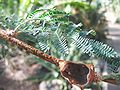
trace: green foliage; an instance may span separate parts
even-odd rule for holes
[[[4,29],[7,29],[14,30],[17,25],[18,25],[20,20],[18,18],[16,15],[12,15],[8,16],[4,14],[6,13],[3,12],[0,12],[1,16],[0,14],[0,27]]]
[[[75,40],[74,40],[73,44],[75,44],[75,46],[79,49],[81,49],[79,50],[90,55],[90,56],[94,56],[93,55],[103,59],[103,60],[107,61],[109,68],[110,66],[109,70],[110,68],[112,72],[118,72],[118,68],[120,67],[120,55],[112,48],[106,44],[103,43],[92,39],[86,38],[80,36]]]
[[[90,34],[95,35],[95,34],[92,29],[90,32],[85,31],[81,31],[81,24],[79,24],[77,25],[70,21],[69,22],[69,18],[70,14],[68,14],[62,11],[60,11],[53,9],[40,9],[42,10],[37,10],[29,14],[26,19],[24,24],[24,20],[23,22],[16,30],[19,28],[19,31],[21,31],[22,36],[20,37],[20,34],[18,38],[23,38],[24,40],[29,41],[30,41],[35,44],[36,47],[49,54],[53,53],[53,52],[57,51],[56,54],[57,52],[60,58],[62,54],[65,54],[63,55],[67,56],[70,54],[69,50],[71,46],[76,47],[80,52],[88,54],[90,56],[98,57],[103,59],[107,62],[109,67],[112,72],[117,72],[118,69],[120,65],[120,57],[118,53],[112,48],[106,44],[103,43],[92,39],[86,38],[86,36]],[[29,25],[27,28],[21,29],[22,24]],[[59,19],[59,18],[63,18],[62,21],[60,20]],[[63,19],[66,18],[67,20]],[[26,36],[28,37],[23,37]],[[61,54],[59,53],[63,53]],[[34,41],[31,41],[32,40]]]
[[[20,33],[21,35],[23,31],[25,35],[25,32],[28,36],[29,35],[35,39],[35,40],[32,41],[37,41],[35,42],[37,47],[42,47],[41,49],[45,51],[48,51],[49,53],[49,49],[51,49],[53,45],[56,50],[57,48],[57,51],[64,53],[68,52],[68,47],[69,41],[67,40],[67,36],[71,34],[76,28],[80,26],[81,25],[76,25],[73,23],[69,21],[69,16],[70,14],[65,13],[65,12],[52,9],[51,10],[47,10],[41,9],[43,10],[37,10],[29,14],[26,19],[24,24],[24,20],[21,24],[17,26],[20,26],[15,29],[16,30],[18,30],[22,32]],[[27,28],[22,26],[24,25],[22,24],[29,25],[28,26]],[[24,40],[26,39],[24,38],[23,38]],[[70,29],[71,27],[71,31]],[[33,39],[29,39],[31,40]],[[22,28],[24,29],[21,29]],[[48,47],[50,48],[47,48]]]
[[[61,57],[61,55],[65,55],[65,57],[69,55],[70,53],[69,51],[71,46],[72,46],[78,49],[80,52],[88,54],[90,56],[98,57],[103,59],[107,62],[109,67],[110,67],[111,71],[116,72],[120,65],[120,57],[118,53],[113,49],[109,46],[106,44],[102,44],[104,43],[91,39],[85,37],[89,35],[90,34],[94,35],[96,34],[92,31],[86,32],[88,31],[81,31],[81,24],[75,24],[71,21],[69,21],[70,14],[60,11],[53,9],[38,9],[40,10],[36,10],[33,12],[28,14],[28,15],[25,20],[22,20],[19,25],[17,24],[15,23],[17,22],[10,18],[9,22],[10,22],[14,23],[11,25],[17,26],[15,27],[11,28],[14,29],[20,32],[18,36],[16,37],[27,43],[36,47],[49,54],[57,53],[58,57]],[[7,28],[11,27],[8,22],[7,25],[8,23]],[[5,21],[6,22],[8,21],[8,17]],[[17,25],[13,25],[15,24]]]
[[[96,1],[86,0],[86,2],[79,1],[75,1],[71,0],[70,2],[68,1],[64,1],[66,2],[56,5],[55,7],[59,9],[59,6],[60,7],[61,7],[60,9],[63,10],[67,11],[73,14],[72,16],[74,17],[71,19],[74,23],[82,23],[83,25],[81,29],[87,29],[87,30],[92,28],[93,30],[93,27],[96,32],[96,37],[95,35],[96,40],[103,41],[105,41],[106,38],[104,32],[105,28],[107,25],[107,23],[105,22],[107,22],[104,15],[105,11],[106,10],[101,11],[100,8],[101,10],[99,3]]]
[[[40,20],[47,21],[52,23],[53,21],[53,23],[57,22],[61,23],[59,22],[63,23],[67,22],[68,24],[68,16],[70,15],[62,11],[51,9],[42,9],[38,10],[40,9],[36,10],[28,15],[27,17],[29,20],[29,18],[33,20],[37,20],[35,19]]]
[[[20,19],[19,21],[18,17],[17,17],[13,15],[9,17],[7,17],[3,14],[0,15],[0,27],[4,29],[14,30],[19,32],[17,38],[39,49],[48,54],[56,57],[61,58],[68,60],[71,60],[76,59],[76,61],[80,60],[80,58],[83,53],[88,55],[91,57],[96,57],[104,59],[108,64],[110,70],[115,73],[117,72],[119,67],[120,67],[120,55],[112,48],[106,44],[86,37],[90,35],[90,34],[94,36],[97,34],[93,31],[81,30],[84,28],[80,27],[83,25],[80,23],[76,24],[71,21],[70,22],[71,14],[67,13],[66,12],[54,9],[38,9],[28,14],[25,19]],[[55,66],[48,63],[41,61],[43,60],[38,60],[42,65],[48,69],[48,70],[52,68],[54,70],[50,70],[50,72],[47,77],[44,72],[43,74],[44,75],[37,78],[38,79],[41,81],[44,79],[44,80],[48,80],[50,77],[51,75],[51,78],[55,78],[59,76],[59,73]],[[77,2],[74,3],[70,3],[70,5],[72,5],[76,7],[83,7],[83,9],[88,10],[88,11],[92,9],[87,3],[87,8],[84,7],[84,4],[76,4]],[[7,51],[2,50],[1,54],[4,57]],[[0,44],[7,44],[2,40],[0,39]],[[94,22],[99,22],[99,19],[101,18],[96,18],[98,19]],[[31,79],[34,80],[34,78],[29,78],[31,81]],[[93,19],[94,18],[90,19],[93,20]],[[77,59],[76,57],[77,55]]]

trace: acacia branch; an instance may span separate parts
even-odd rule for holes
[[[23,42],[17,39],[12,36],[8,35],[6,31],[0,29],[0,38],[1,38],[10,43],[19,47],[20,48],[24,49],[28,52],[33,54],[44,60],[54,64],[58,66],[60,69],[61,75],[72,84],[77,85],[79,84],[81,89],[83,90],[82,87],[83,86],[85,85],[83,83],[85,82],[81,82],[78,77],[83,77],[84,75],[84,78],[81,78],[87,80],[86,77],[87,79],[87,75],[85,78],[85,75],[89,74],[89,78],[87,82],[86,80],[86,84],[88,82],[93,82],[95,78],[94,66],[92,64],[92,68],[91,69],[91,65],[84,64],[71,62],[69,61],[59,60],[61,59],[56,58],[44,53],[44,52],[41,51],[27,44],[26,44]],[[111,78],[108,79],[104,78],[100,80],[103,81],[114,84],[118,84],[116,82],[116,80],[114,77],[111,81]],[[86,74],[84,73],[86,70],[90,72]],[[80,72],[81,71],[83,72]]]
[[[23,42],[7,34],[8,33],[4,30],[1,30],[0,28],[0,38],[1,38],[10,43],[19,47],[20,48],[24,49],[28,52],[33,54],[34,55],[35,55],[44,60],[54,64],[58,66],[59,65],[59,61],[62,61],[60,59],[56,58],[44,53],[44,52],[41,51],[27,44],[26,44]]]

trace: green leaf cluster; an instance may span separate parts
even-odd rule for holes
[[[17,22],[10,18],[10,22],[14,22],[13,23],[14,27],[12,27],[15,31],[19,32],[17,38],[39,49],[48,54],[56,57],[61,58],[68,60],[71,60],[76,59],[76,61],[80,60],[82,53],[89,55],[91,57],[96,57],[104,59],[108,64],[109,68],[112,72],[117,73],[120,66],[120,55],[111,47],[106,44],[103,43],[89,38],[87,36],[90,34],[94,36],[95,36],[95,32],[91,31],[82,30],[81,28],[82,24],[81,23],[77,24],[74,23],[69,19],[71,15],[70,14],[63,11],[59,11],[55,9],[38,9],[31,13],[29,13],[25,19],[17,20]],[[9,23],[6,23],[6,27],[1,26],[6,29],[11,29],[11,24],[9,26]],[[53,64],[52,66],[42,62],[44,66],[50,66],[50,67],[55,69],[55,67]],[[7,19],[3,19],[2,23],[3,23],[7,22],[5,20]],[[58,74],[56,75],[59,75],[59,73],[57,72]]]
[[[53,9],[41,9],[33,12],[28,15],[25,21],[25,25],[29,25],[28,28],[23,28],[25,29],[18,28],[21,30],[18,30],[25,33],[28,35],[26,38],[22,36],[24,40],[28,38],[28,36],[30,36],[33,38],[29,38],[29,41],[34,40],[31,42],[35,43],[35,46],[45,52],[51,55],[54,53],[58,53],[59,57],[62,55],[68,56],[70,53],[70,48],[71,46],[76,48],[80,52],[88,54],[91,58],[91,56],[97,57],[103,59],[107,62],[109,67],[112,72],[117,72],[118,69],[120,65],[120,55],[111,47],[101,42],[88,38],[87,37],[90,33],[91,35],[95,34],[92,30],[88,32],[81,29],[82,24],[76,24],[71,21],[69,21],[70,15],[70,14],[60,11]],[[58,19],[61,18],[62,18],[62,20]]]

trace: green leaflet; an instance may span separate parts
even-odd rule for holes
[[[62,16],[63,14],[63,16],[68,14],[66,12],[53,9],[50,10],[49,8],[47,11],[40,16],[40,18],[43,18],[47,16],[58,16],[58,15]]]
[[[40,10],[36,10],[31,13],[27,16],[28,22],[30,18],[30,20],[35,20],[46,21],[50,23],[56,23],[54,22],[63,23],[70,23],[69,18],[70,14],[63,11],[52,9],[38,9]]]
[[[39,42],[37,45],[38,49],[39,48],[46,53],[49,53],[50,47],[49,49],[49,45],[47,45],[47,44],[43,42]]]
[[[53,40],[52,41],[56,49],[60,52],[64,54],[68,54],[69,49],[68,51],[69,47],[68,42],[66,37],[64,33],[60,30],[57,30],[55,33],[55,39]]]
[[[68,17],[61,17],[57,18],[53,18],[50,20],[48,21],[53,22],[56,23],[54,22],[63,23],[69,23],[70,22]]]
[[[117,71],[120,66],[120,55],[112,48],[106,44],[103,43],[92,39],[87,38],[80,36],[73,42],[74,45],[84,53],[86,53],[90,55],[90,56],[94,55],[105,60],[108,64],[108,66],[109,66],[111,71],[116,72],[117,72]]]
[[[34,15],[39,12],[44,11],[42,9],[40,10],[38,9],[34,11],[29,13],[27,16],[27,18],[32,18],[33,16]]]
[[[29,13],[27,17],[30,18],[31,18],[35,15],[39,13],[38,18],[43,19],[46,17],[51,17],[56,16],[56,17],[60,16],[64,16],[65,15],[69,16],[71,14],[67,14],[66,12],[54,9],[39,9],[34,11],[30,13]]]
[[[19,20],[17,16],[15,15],[10,15],[9,17],[5,15],[3,15],[5,14],[0,12],[1,16],[0,14],[0,27],[4,29],[9,29],[13,30],[19,23]]]

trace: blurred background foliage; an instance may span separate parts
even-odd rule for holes
[[[107,3],[103,1],[106,1],[104,0],[0,0],[0,28],[2,28],[8,30],[17,30],[24,31],[19,34],[17,38],[19,38],[24,41],[33,46],[49,54],[62,59],[71,60],[75,61],[80,62],[80,59],[83,62],[94,62],[90,59],[92,59],[89,55],[85,54],[84,54],[78,50],[76,50],[73,46],[69,47],[70,49],[69,55],[65,56],[67,55],[63,52],[67,52],[67,44],[70,44],[65,42],[63,42],[61,46],[57,40],[61,39],[59,40],[66,40],[66,38],[71,36],[71,32],[76,32],[81,31],[80,35],[81,34],[84,35],[89,38],[95,39],[99,41],[105,42],[106,40],[105,32],[107,32],[107,22],[105,15],[106,12],[109,7],[113,7],[111,9],[116,12],[120,9],[118,8],[119,4],[119,0],[108,0]],[[61,24],[60,27],[57,21],[49,23],[43,22],[44,20],[42,22],[36,21],[29,23],[28,24],[29,20],[24,23],[24,20],[28,19],[34,16],[37,12],[37,11],[29,15],[29,13],[35,10],[40,9],[49,9],[52,8],[59,10],[57,11],[62,10],[66,12],[71,14],[70,18],[69,18],[71,22],[69,24],[66,20],[61,20]],[[57,78],[57,77],[62,79],[63,80],[60,76],[60,74],[57,68],[53,65],[43,61],[37,58],[38,57],[30,57],[38,62],[40,62],[43,67],[39,70],[38,71],[36,76],[34,76],[27,78],[27,80],[31,80],[35,82],[40,82],[46,80],[52,80]],[[6,56],[7,54],[6,58],[14,56],[14,54],[10,54],[11,50],[13,52],[16,48],[17,47],[9,46],[3,46],[7,43],[0,39],[0,43],[4,44],[0,46],[1,53],[2,53],[0,57],[2,58]],[[35,37],[39,30],[43,31],[42,32],[46,30],[46,32],[41,34],[41,38],[37,38],[38,41],[36,41]],[[69,86],[65,87],[67,82],[63,81],[64,82],[61,88],[61,90],[68,90]],[[87,35],[87,31],[88,32],[92,30],[95,30],[96,34],[93,31],[92,34]],[[62,32],[65,32],[69,35],[66,37]],[[38,42],[37,45],[34,45],[34,42]],[[55,31],[57,29],[60,28],[60,30],[57,30],[55,34]],[[28,34],[28,32],[33,34],[34,35],[32,35]],[[62,17],[68,17],[63,15]],[[119,16],[117,21],[119,22]],[[76,34],[72,34],[72,35],[76,36]],[[118,12],[117,15],[119,15],[120,14]],[[58,47],[52,47],[54,46],[53,45]],[[65,12],[61,12],[59,13],[63,13]],[[38,26],[42,25],[42,27]],[[34,33],[33,33],[33,29],[34,29]],[[42,43],[39,41],[43,41]],[[91,87],[91,88],[95,85],[89,87]],[[77,31],[74,30],[77,29]],[[18,51],[19,50],[15,51],[18,52]],[[62,37],[64,38],[59,38]]]

